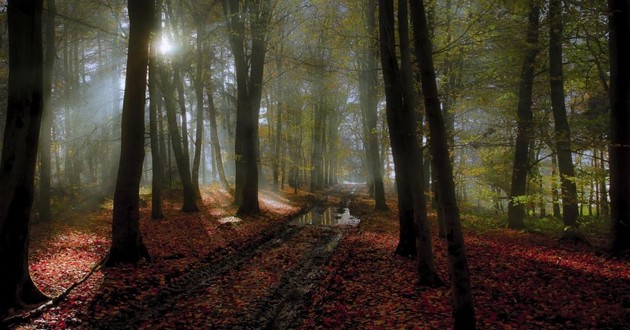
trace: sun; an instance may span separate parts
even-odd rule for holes
[[[174,47],[168,39],[163,37],[159,45],[158,44],[158,48],[161,54],[167,54],[172,51]]]

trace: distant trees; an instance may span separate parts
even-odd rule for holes
[[[47,297],[37,288],[30,277],[28,261],[29,230],[34,193],[34,181],[42,114],[44,108],[43,73],[42,16],[42,0],[9,0],[7,6],[9,37],[9,73],[6,121],[0,165],[0,229],[0,266],[2,277],[0,284],[0,319],[8,314],[9,310],[45,301]]]
[[[146,87],[150,37],[153,26],[155,4],[153,0],[129,0],[128,9],[130,25],[127,67],[121,129],[121,153],[114,197],[114,206],[112,228],[112,243],[106,265],[114,265],[121,262],[130,263],[136,263],[143,259],[151,259],[143,241],[139,223],[140,219],[139,208],[139,188],[142,172],[144,157],[144,151]]]

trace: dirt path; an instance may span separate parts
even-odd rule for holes
[[[89,327],[95,329],[127,329],[148,328],[165,322],[184,327],[207,324],[221,319],[220,306],[230,306],[238,311],[234,321],[229,323],[229,327],[235,329],[268,328],[280,329],[293,328],[302,321],[313,286],[318,284],[325,272],[324,266],[334,252],[338,242],[348,230],[354,230],[354,227],[297,225],[288,221],[282,228],[268,237],[259,240],[234,253],[217,253],[200,267],[194,268],[162,288],[158,294],[148,300],[130,302],[129,307],[120,311],[112,318],[95,321]],[[211,292],[235,291],[243,284],[231,282],[253,275],[249,267],[258,263],[264,266],[265,262],[274,264],[271,270],[278,279],[267,287],[261,288],[260,293],[248,291],[245,295],[254,297],[241,297],[248,302],[236,304],[229,301],[217,301]],[[347,208],[354,192],[353,187],[344,185],[328,192],[316,203],[316,207]],[[204,306],[207,312],[200,321],[195,306],[200,302],[211,306]],[[193,314],[197,315],[184,321],[178,320],[169,323],[168,319],[182,318]],[[270,261],[264,261],[267,256],[287,256],[276,258]]]

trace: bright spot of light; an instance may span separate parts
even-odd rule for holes
[[[174,47],[170,42],[168,39],[163,37],[159,45],[159,48],[158,48],[161,54],[166,54],[170,52]]]

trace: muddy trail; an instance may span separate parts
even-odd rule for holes
[[[314,201],[313,205],[300,214],[289,219],[277,231],[241,247],[234,252],[220,251],[210,256],[199,266],[189,270],[163,287],[152,298],[142,301],[132,301],[112,316],[91,322],[89,329],[127,329],[152,328],[166,323],[185,328],[204,326],[238,329],[265,328],[281,329],[294,328],[303,322],[312,290],[326,274],[326,264],[335,251],[338,243],[344,236],[356,230],[359,220],[349,214],[349,207],[357,188],[352,185],[341,185],[325,192]],[[215,292],[235,292],[227,299],[217,300]],[[200,320],[198,313],[203,313],[204,317]],[[238,291],[246,288],[241,296]],[[185,318],[193,313],[196,317]],[[220,320],[221,324],[210,324]]]

